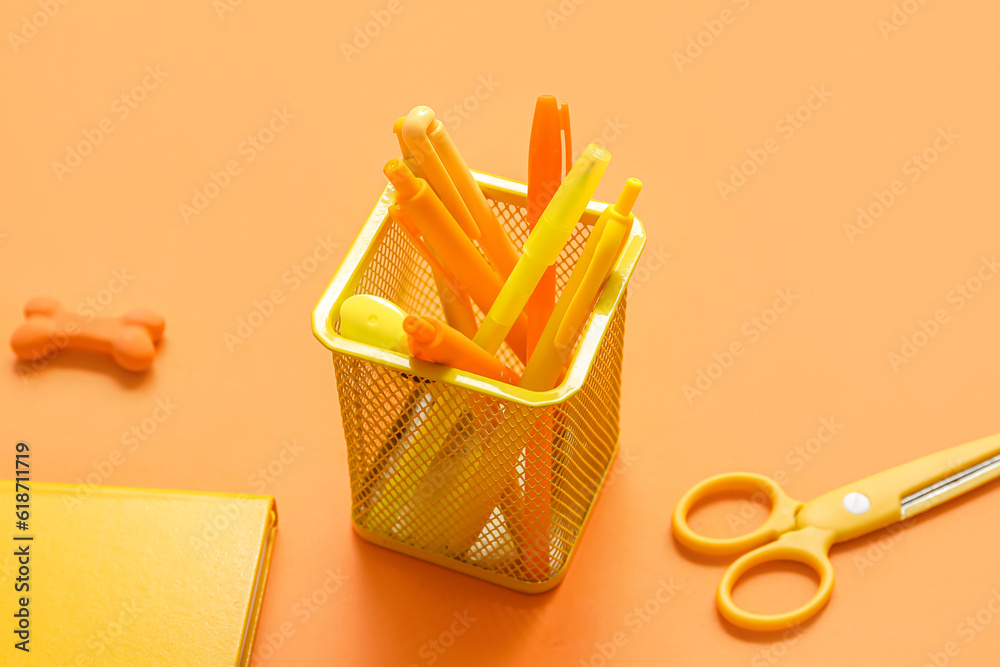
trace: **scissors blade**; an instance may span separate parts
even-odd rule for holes
[[[981,486],[1000,476],[1000,453],[998,455],[962,470],[942,480],[921,489],[903,498],[901,502],[901,519],[911,517],[933,508],[956,497]]]

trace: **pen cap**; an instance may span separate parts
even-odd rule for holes
[[[553,196],[534,229],[524,244],[523,253],[539,261],[543,261],[546,266],[551,265],[557,258],[577,224],[606,170],[611,157],[610,153],[599,145],[591,143],[587,146]]]
[[[553,95],[541,95],[537,98],[531,127],[529,144],[527,217],[530,223],[536,222],[562,180],[563,170],[563,134],[565,131],[566,157],[566,168],[569,169],[572,165],[569,131],[568,108],[565,104],[561,107]]]
[[[403,328],[412,340],[426,344],[431,343],[439,333],[433,322],[426,318],[410,315],[403,320]]]
[[[410,199],[416,196],[426,184],[413,175],[402,159],[391,159],[384,166],[383,171],[394,187],[397,192],[397,200],[403,200]]]

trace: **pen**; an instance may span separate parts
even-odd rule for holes
[[[403,322],[403,327],[408,337],[409,349],[413,356],[423,360],[448,366],[483,376],[498,381],[514,384],[519,380],[519,376],[495,357],[487,353],[460,332],[435,318],[409,315]]]
[[[432,278],[435,284],[446,320],[449,324],[469,338],[473,337],[478,328],[478,321],[468,294],[457,286],[455,277],[442,265],[433,252],[423,241],[417,228],[404,218],[400,217],[396,222],[408,237],[414,247],[431,268]]]
[[[587,319],[592,305],[610,273],[634,218],[631,211],[642,187],[642,183],[638,179],[629,178],[617,201],[602,212],[594,231],[600,231],[597,243],[588,262],[581,262],[586,268],[586,272],[578,289],[571,292],[572,298],[556,334],[555,341],[556,348],[562,351],[570,349]]]
[[[565,367],[568,354],[577,335],[587,320],[593,302],[611,270],[634,218],[631,210],[643,184],[638,179],[629,178],[615,204],[607,207],[599,217],[545,328],[532,357],[526,366],[519,386],[536,391],[553,389]]]
[[[402,136],[424,171],[428,182],[470,237],[479,242],[490,262],[504,279],[508,276],[518,259],[517,250],[504,230],[443,124],[435,118],[433,110],[425,106],[419,106],[410,111],[403,124]],[[457,192],[460,201],[454,200]]]
[[[596,144],[589,144],[554,195],[524,244],[521,256],[480,326],[474,341],[491,354],[495,354],[511,327],[516,321],[546,268],[553,264],[563,250],[605,171],[611,156],[606,150]]]
[[[532,230],[561,182],[563,174],[563,149],[565,145],[565,169],[569,169],[572,163],[571,150],[571,139],[568,104],[559,105],[555,97],[550,95],[542,95],[537,98],[531,129],[528,154],[527,208],[526,219],[530,230]],[[555,302],[555,266],[546,270],[528,301],[526,311],[528,322],[527,354],[529,359],[551,313]]]
[[[395,159],[385,163],[384,172],[396,190],[396,205],[389,208],[390,215],[396,220],[419,230],[440,261],[455,276],[455,284],[470,295],[483,312],[491,310],[503,286],[501,279],[485,260],[474,244],[462,231],[455,220],[423,179],[415,178],[401,159]],[[514,352],[523,363],[526,359],[525,347],[526,339],[526,317],[516,313],[516,317],[509,331],[503,331]]]
[[[428,136],[431,125],[436,122],[433,111],[429,107],[417,106],[407,115],[399,126],[401,146],[405,145],[408,150],[404,151],[404,159],[412,158],[419,165],[421,173],[419,177],[425,179],[469,238],[478,241],[482,235],[468,207],[446,167],[437,154]]]
[[[394,124],[393,131],[397,138],[401,152],[403,161],[413,174],[417,177],[426,179],[425,175],[412,151],[406,143],[403,134],[403,125],[406,119],[405,116],[397,119]]]
[[[525,448],[523,469],[522,510],[512,521],[520,521],[521,528],[518,540],[518,550],[525,576],[533,580],[544,580],[549,566],[549,529],[551,514],[551,462],[552,436],[555,424],[553,410],[545,408],[533,426],[535,434],[531,445]],[[569,110],[566,104],[560,106],[554,96],[542,95],[537,98],[532,122],[529,146],[526,222],[532,230],[561,182],[563,174],[572,164]],[[525,307],[528,318],[528,359],[530,363],[555,304],[555,266],[546,269]],[[565,146],[565,162],[562,154]]]

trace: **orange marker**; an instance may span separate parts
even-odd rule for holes
[[[489,312],[504,283],[425,181],[414,176],[400,158],[388,161],[383,170],[396,190],[396,205],[390,207],[390,215],[400,224],[417,229],[443,265],[455,278],[454,285],[469,294],[482,311]],[[526,360],[526,342],[527,322],[522,312],[508,333],[507,341],[522,363]]]
[[[507,383],[516,384],[519,380],[519,375],[474,343],[460,332],[435,318],[409,315],[403,320],[403,327],[408,335],[409,348],[413,355],[422,360],[441,364]]]
[[[565,146],[565,164],[567,170],[572,165],[570,124],[568,104],[559,105],[555,97],[550,95],[542,95],[537,98],[530,135],[527,194],[527,223],[532,230],[563,179],[563,152]],[[547,269],[528,302],[526,309],[528,318],[527,353],[530,358],[552,312],[555,301],[555,266]]]

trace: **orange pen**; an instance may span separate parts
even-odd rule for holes
[[[407,333],[410,352],[417,358],[473,373],[495,380],[513,384],[519,381],[519,375],[488,353],[463,334],[445,323],[434,318],[409,315],[403,320],[403,329]]]
[[[563,179],[563,155],[565,149],[565,166],[567,170],[572,166],[570,125],[568,104],[559,105],[555,97],[550,95],[542,95],[537,98],[530,135],[527,194],[527,219],[529,230],[533,228]],[[529,359],[552,312],[555,301],[555,266],[547,269],[528,302],[526,308],[528,323],[527,352]]]
[[[424,173],[424,177],[461,226],[473,240],[477,240],[494,268],[506,279],[518,260],[518,252],[485,197],[468,167],[441,121],[436,119],[433,110],[425,106],[417,106],[406,116],[401,129],[402,137]]]
[[[474,336],[478,328],[478,322],[469,296],[466,291],[457,287],[455,277],[440,262],[422,239],[418,230],[403,217],[396,221],[409,239],[414,247],[431,268],[432,275],[447,322],[469,338]]]
[[[393,159],[386,163],[383,171],[396,190],[396,204],[388,210],[393,219],[405,226],[417,229],[443,265],[454,277],[454,285],[469,294],[482,311],[489,312],[504,283],[425,181],[414,176],[401,159]],[[508,333],[506,340],[514,352],[523,363],[526,359],[526,318],[522,312]]]

